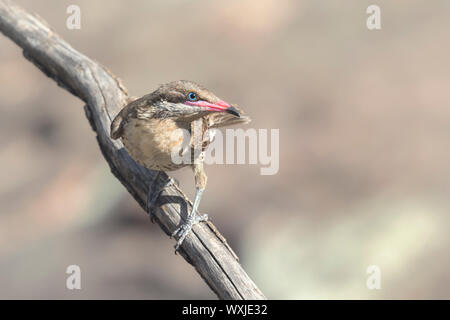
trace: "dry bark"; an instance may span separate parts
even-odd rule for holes
[[[23,49],[23,55],[60,86],[74,94],[86,103],[85,108],[86,115],[93,129],[96,133],[99,146],[113,173],[141,206],[145,210],[147,193],[165,186],[157,202],[162,206],[154,212],[154,218],[166,234],[170,235],[187,215],[191,207],[191,203],[176,185],[166,185],[168,177],[165,173],[158,175],[156,171],[148,170],[137,164],[126,152],[121,142],[109,139],[110,122],[129,99],[126,89],[110,71],[73,48],[50,28],[47,23],[37,16],[28,13],[9,0],[0,0],[0,31]],[[193,266],[213,291],[222,299],[266,299],[262,293],[243,269],[234,253],[211,222],[194,225],[193,233],[186,238],[179,252]]]

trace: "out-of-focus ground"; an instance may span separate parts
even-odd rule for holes
[[[100,62],[119,76],[132,95],[139,96],[154,90],[158,84],[177,79],[188,79],[200,82],[231,103],[238,103],[254,119],[249,128],[280,128],[280,171],[274,176],[261,176],[258,165],[208,165],[209,182],[200,210],[207,213],[236,250],[246,270],[268,297],[277,299],[318,298],[450,298],[449,259],[450,161],[450,3],[446,1],[376,1],[381,8],[382,30],[370,32],[366,27],[366,8],[373,1],[281,1],[269,0],[251,1],[79,1],[82,17],[81,31],[66,29],[66,8],[72,1],[16,1],[27,9],[38,14],[77,49]],[[173,252],[174,241],[153,225],[118,181],[110,173],[84,115],[82,102],[57,86],[24,58],[16,45],[0,35],[0,298],[216,298],[192,268]],[[66,290],[67,265],[78,264],[82,272],[82,290]],[[367,266],[378,265],[381,271],[381,290],[370,290],[366,288]],[[190,169],[174,174],[191,196],[194,188]]]

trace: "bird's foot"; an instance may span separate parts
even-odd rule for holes
[[[177,236],[178,238],[177,242],[175,246],[175,253],[177,252],[187,235],[192,231],[192,227],[196,224],[207,221],[208,219],[208,215],[206,214],[201,215],[197,215],[192,214],[188,218],[184,224],[183,224],[179,227],[172,233],[171,237]]]
[[[146,205],[147,213],[148,213],[152,223],[153,221],[154,223],[154,213],[153,213],[156,207],[156,203],[161,193],[165,187],[170,186],[176,184],[178,185],[177,181],[172,178],[169,177],[169,178],[166,183],[162,185],[158,185],[158,189],[154,191],[154,188],[149,188],[149,192],[147,196],[147,201]],[[159,179],[157,175],[153,183],[155,184],[157,179]]]

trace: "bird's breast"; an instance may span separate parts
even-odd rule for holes
[[[157,170],[162,170],[166,171],[175,170],[184,166],[183,164],[175,164],[172,160],[172,152],[181,153],[183,149],[183,132],[178,124],[171,119],[130,119],[125,125],[122,140],[126,149],[135,160],[142,165],[150,169]]]

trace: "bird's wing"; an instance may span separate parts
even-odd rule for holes
[[[128,104],[118,113],[112,122],[110,128],[110,135],[112,139],[117,139],[121,137],[123,133],[123,127],[128,117],[131,113],[134,108],[135,103],[132,103],[137,100],[139,100],[135,97],[130,97],[129,101],[128,99]]]

